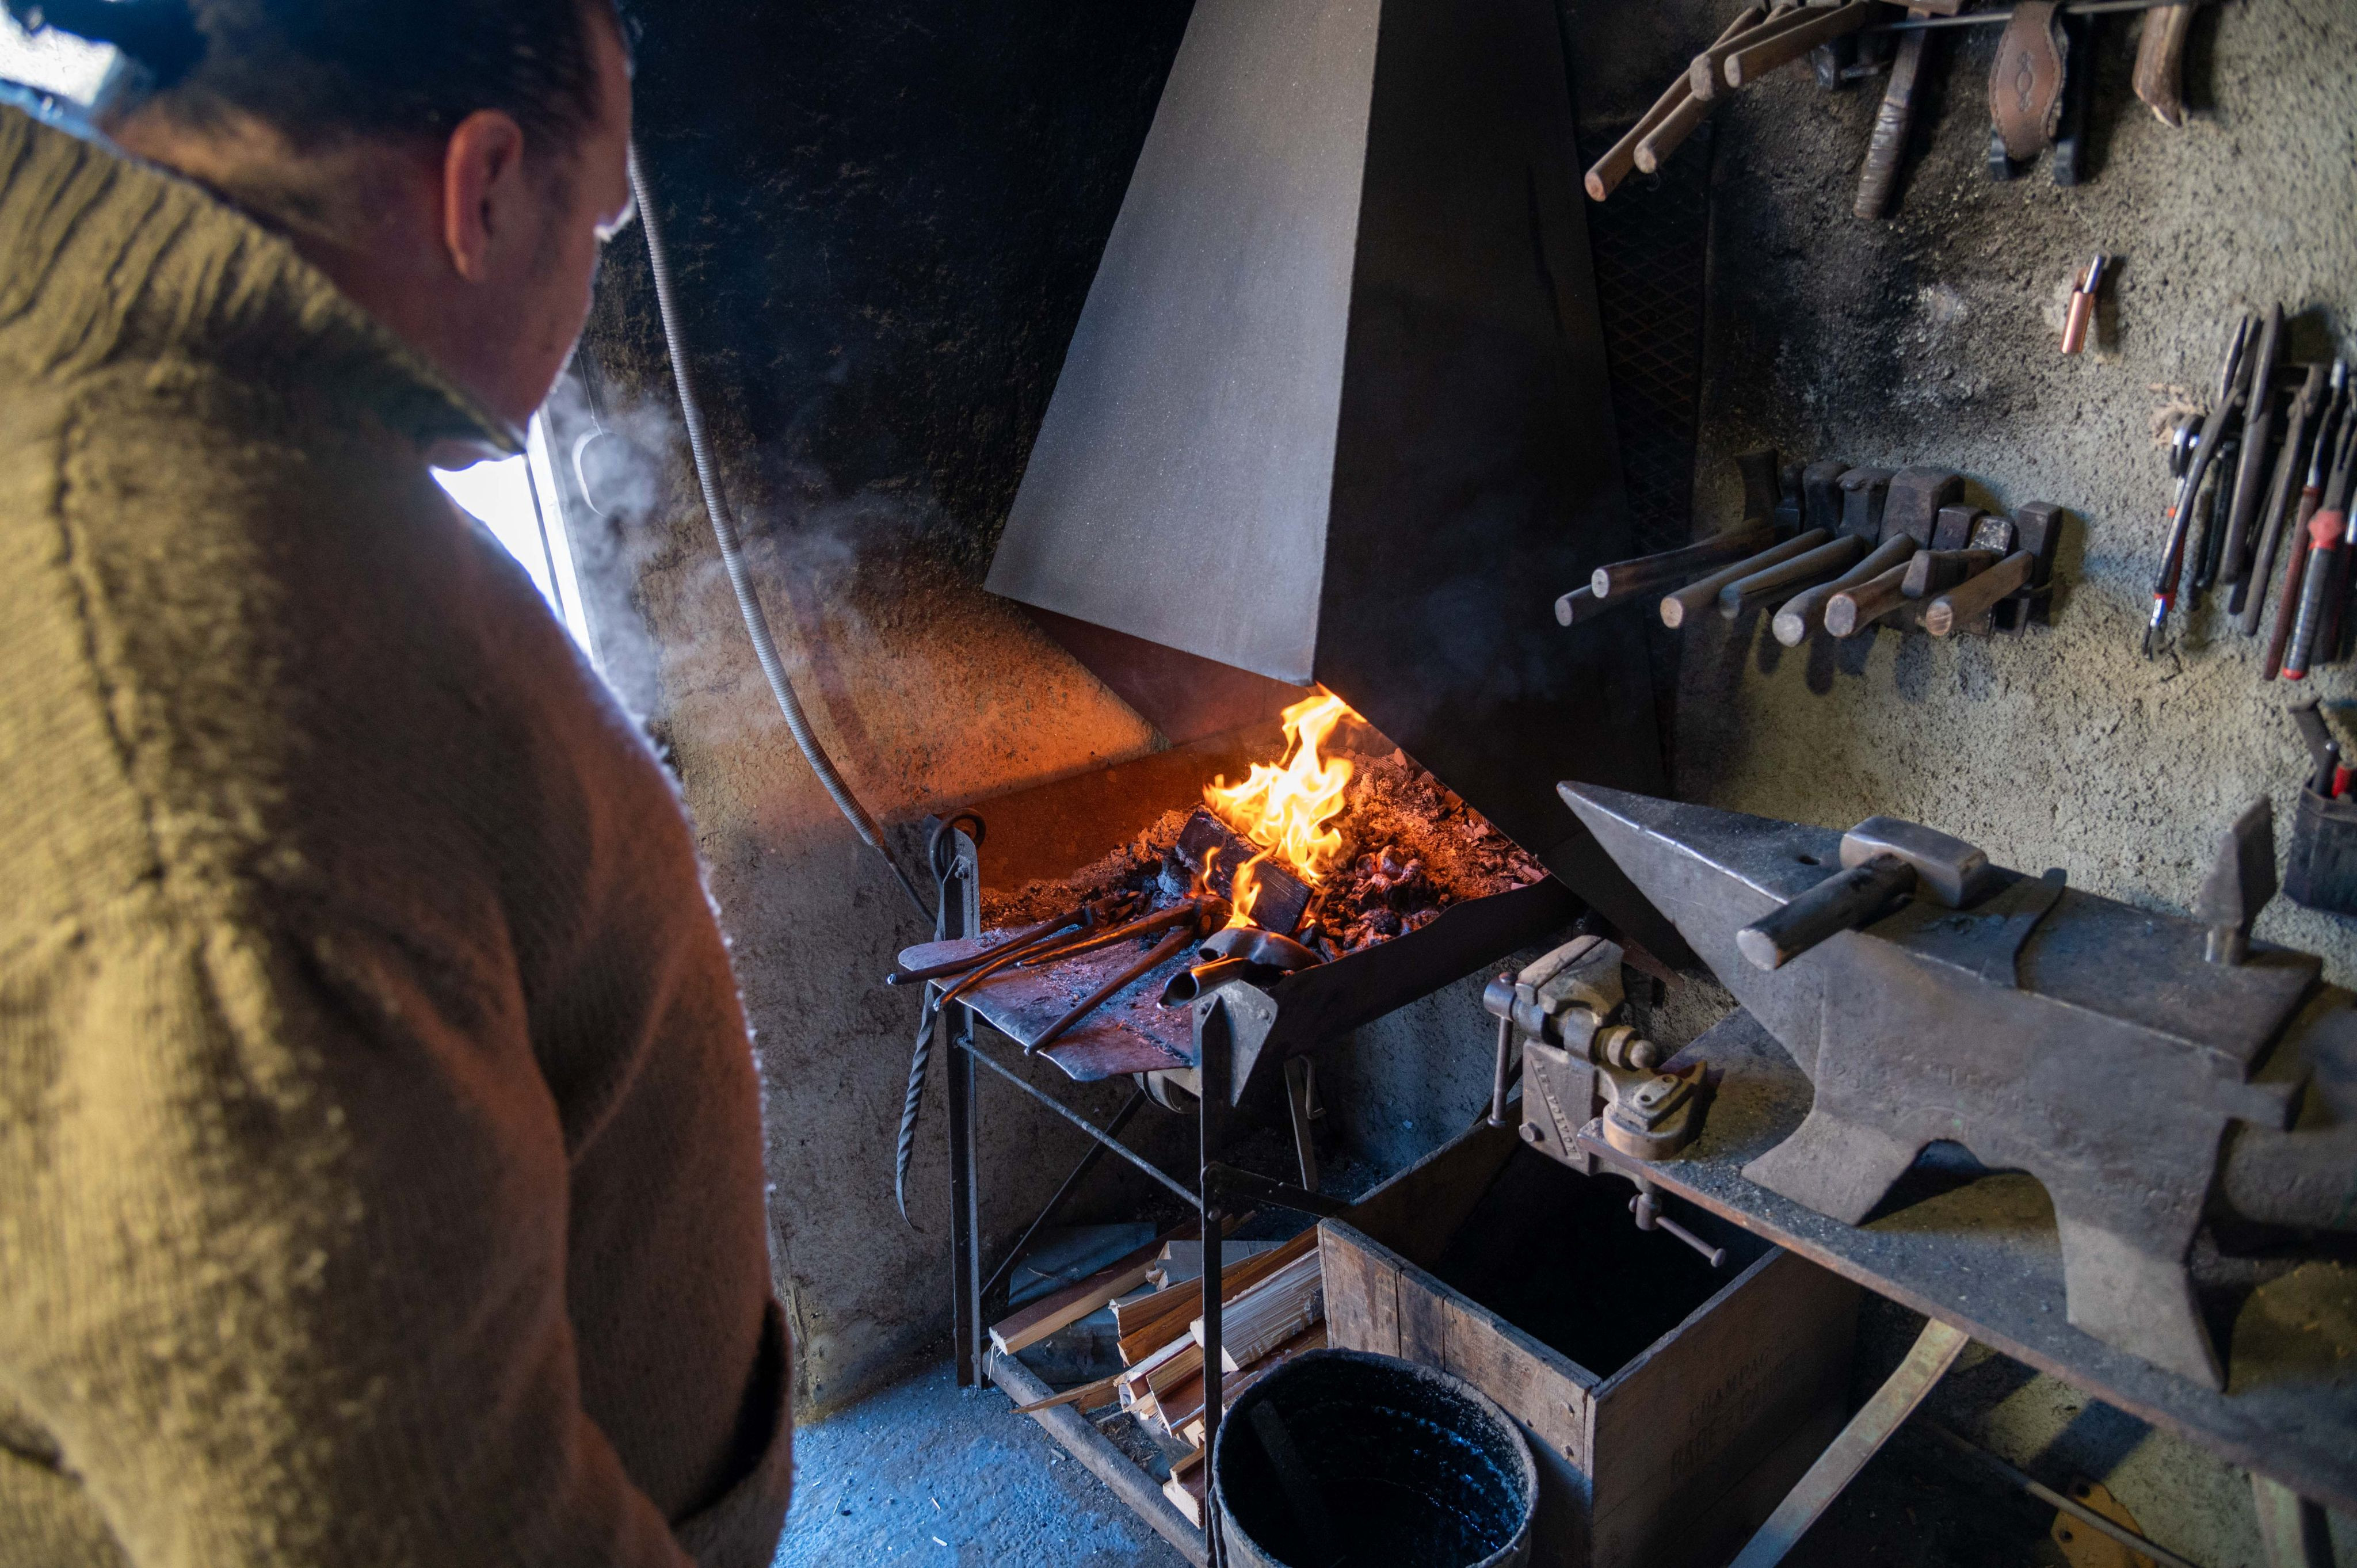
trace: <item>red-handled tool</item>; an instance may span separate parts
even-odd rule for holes
[[[2332,397],[2325,408],[2312,448],[2307,478],[2297,506],[2293,530],[2287,542],[2288,557],[2284,583],[2263,664],[2263,679],[2273,680],[2279,674],[2302,599],[2308,544],[2308,528],[2321,502],[2322,487],[2339,430],[2336,416],[2345,412],[2346,361],[2336,361],[2332,378]]]
[[[2281,672],[2287,680],[2303,680],[2310,664],[2320,654],[2329,659],[2330,649],[2319,646],[2325,622],[2330,618],[2332,590],[2341,580],[2337,568],[2341,553],[2349,547],[2345,537],[2352,447],[2357,446],[2357,418],[2343,422],[2322,507],[2309,522],[2309,548],[2298,612]]]

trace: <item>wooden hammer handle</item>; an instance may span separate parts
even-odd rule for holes
[[[1590,584],[1594,598],[1601,604],[1620,601],[1678,579],[1694,571],[1751,556],[1775,543],[1773,527],[1765,520],[1753,520],[1693,545],[1596,567]]]
[[[1816,46],[1864,27],[1875,8],[1873,0],[1851,0],[1836,7],[1809,7],[1818,14],[1730,53],[1725,60],[1724,76],[1727,86],[1738,89],[1765,73],[1803,57]]]
[[[1706,607],[1715,605],[1721,591],[1729,585],[1825,544],[1831,536],[1822,530],[1812,530],[1695,582],[1661,599],[1660,613],[1664,626],[1674,630]]]
[[[1923,615],[1923,628],[1933,637],[1946,638],[1960,626],[1969,626],[1992,610],[1998,601],[2028,582],[2036,560],[2031,552],[2018,552],[1932,600]]]
[[[1637,123],[1592,166],[1584,177],[1584,188],[1592,200],[1604,200],[1639,163],[1637,154],[1641,143],[1692,98],[1689,71],[1682,73]],[[1763,6],[1754,5],[1745,9],[1719,37],[1721,44],[1757,25],[1768,14]],[[1663,156],[1691,131],[1691,126],[1661,148]]]
[[[2146,12],[2132,79],[2133,90],[2163,124],[2180,128],[2186,122],[2186,110],[2182,95],[2183,60],[2196,7],[2190,3],[2158,7]]]
[[[1761,604],[1784,598],[1811,585],[1840,575],[1867,553],[1864,541],[1854,536],[1845,536],[1724,586],[1719,592],[1718,602],[1721,616],[1732,620]]]
[[[1826,607],[1824,624],[1835,638],[1846,638],[1864,628],[1906,602],[1903,586],[1909,569],[1906,564],[1893,566],[1869,581],[1833,596]]]
[[[1963,549],[1951,551],[1921,552],[1910,560],[1908,574],[1902,585],[1902,595],[1911,600],[1939,595],[1995,565],[2000,558],[1998,551]]]
[[[1834,596],[1870,581],[1895,566],[1902,565],[1919,547],[1912,538],[1900,533],[1885,540],[1848,572],[1828,583],[1819,584],[1787,601],[1778,611],[1770,627],[1780,644],[1795,648],[1824,623],[1826,609]]]
[[[1923,30],[1904,34],[1897,44],[1882,102],[1878,109],[1854,207],[1855,216],[1868,220],[1881,219],[1888,211],[1906,144],[1913,124],[1917,93],[1931,33]]]
[[[1726,90],[1725,63],[1728,57],[1740,48],[1760,43],[1807,20],[1809,7],[1789,1],[1778,5],[1762,18],[1754,16],[1745,28],[1728,30],[1692,61],[1688,70],[1688,88],[1694,96],[1708,102]]]
[[[1858,865],[1838,872],[1737,933],[1738,950],[1759,969],[1771,972],[1830,938],[1876,918],[1896,899],[1914,891],[1918,877],[1914,868],[1896,854],[1878,854]]]

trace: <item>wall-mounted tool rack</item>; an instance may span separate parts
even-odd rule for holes
[[[1827,460],[1780,468],[1773,451],[1758,451],[1737,459],[1745,482],[1745,520],[1714,538],[1673,551],[1598,566],[1588,584],[1557,599],[1557,620],[1570,627],[1639,602],[1654,603],[1663,625],[1674,630],[1706,623],[1711,611],[1730,623],[1757,611],[1770,611],[1773,636],[1793,647],[1820,633],[1843,639],[1879,627],[1937,637],[2015,632],[2048,618],[2063,510],[2052,502],[2030,502],[2003,515],[1965,503],[1965,479],[1954,471],[1924,466],[1890,470]]]

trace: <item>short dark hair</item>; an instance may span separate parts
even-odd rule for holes
[[[101,115],[154,102],[181,122],[202,126],[232,113],[252,114],[303,146],[358,137],[443,137],[471,113],[504,111],[533,136],[569,140],[596,121],[600,109],[593,28],[602,21],[628,41],[614,0],[6,0],[7,9],[28,27],[48,26],[118,47],[135,70],[116,73]]]

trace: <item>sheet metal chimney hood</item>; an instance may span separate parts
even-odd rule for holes
[[[1550,0],[1199,0],[1090,294],[986,584],[1025,604],[1276,680],[1330,687],[1635,938],[1674,956],[1684,947],[1560,802],[1554,786],[1566,779],[1663,794],[1653,692],[1635,611],[1567,631],[1554,621],[1553,598],[1631,549],[1577,172],[1566,57]]]

